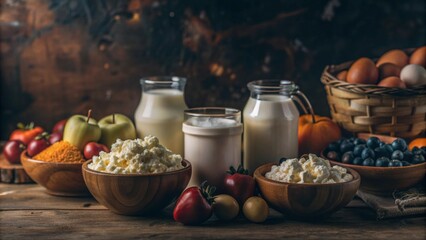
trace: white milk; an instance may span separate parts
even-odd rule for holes
[[[167,147],[174,153],[183,155],[183,142],[182,123],[184,118],[184,114],[183,112],[187,107],[184,100],[183,92],[175,89],[158,89],[154,90],[151,90],[147,92],[143,92],[141,101],[135,113],[135,119],[137,132],[139,137],[143,137],[149,135],[153,135],[159,138],[161,144]]]
[[[244,125],[244,167],[252,174],[256,168],[266,163],[273,162],[278,162],[280,158],[284,157],[289,158],[293,158],[298,157],[298,125],[299,113],[297,108],[291,99],[285,96],[279,95],[259,95],[257,99],[250,97],[244,109],[243,117]]]
[[[238,167],[241,160],[241,136],[243,129],[242,124],[232,119],[201,117],[193,117],[186,120],[183,124],[182,128],[184,133],[185,153],[185,159],[191,162],[192,168],[192,176],[188,186],[199,186],[203,181],[207,180],[210,185],[220,187],[223,183],[226,172],[231,166]]]

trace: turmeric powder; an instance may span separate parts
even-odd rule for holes
[[[84,162],[85,160],[82,154],[77,147],[73,145],[66,141],[59,141],[50,146],[35,156],[34,155],[34,159],[43,161],[48,162],[56,162],[77,163]]]

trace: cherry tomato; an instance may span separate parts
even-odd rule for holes
[[[204,222],[210,218],[212,214],[212,207],[211,205],[213,201],[212,195],[215,190],[215,187],[206,186],[204,182],[201,187],[192,187],[188,188],[182,193],[178,199],[175,207],[173,212],[173,216],[175,221],[180,222],[186,225],[196,225],[200,224]]]
[[[238,215],[240,207],[238,203],[232,196],[224,194],[221,194],[214,197],[214,202],[212,206],[213,208],[213,212],[217,218],[221,220],[228,221],[235,218]]]
[[[45,149],[50,146],[50,143],[47,138],[48,138],[48,133],[44,132],[32,140],[30,142],[27,147],[27,152],[30,157],[32,157],[36,155]]]
[[[90,159],[94,157],[92,156],[98,156],[101,151],[108,152],[109,152],[109,149],[105,145],[94,142],[90,142],[86,144],[84,148],[84,156],[86,159]]]
[[[259,197],[253,196],[255,197],[250,197],[244,204],[243,209],[243,213],[246,218],[251,221],[256,223],[260,223],[265,221],[269,214],[269,208],[265,200]]]
[[[54,133],[50,134],[49,139],[48,137],[50,144],[53,144],[57,142],[62,140],[63,136],[62,132],[52,132]]]
[[[255,186],[255,181],[252,176],[247,175],[248,171],[241,167],[240,165],[237,170],[231,166],[227,176],[225,177],[224,188],[224,192],[229,195],[235,198],[241,206],[243,205],[246,200],[254,194]]]
[[[18,129],[14,130],[11,134],[9,140],[18,140],[28,146],[29,142],[44,131],[42,127],[34,126],[34,124],[32,121],[31,123],[25,126],[24,124],[20,123],[18,125]]]
[[[9,163],[14,164],[20,164],[20,157],[21,153],[25,150],[25,146],[21,141],[17,140],[9,140],[5,145],[3,151],[3,153],[6,159]]]

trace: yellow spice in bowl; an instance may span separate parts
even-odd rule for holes
[[[43,161],[48,162],[54,162],[75,163],[81,163],[85,162],[85,160],[82,154],[77,147],[73,145],[66,141],[59,141],[50,146],[35,156],[34,155],[34,159]]]

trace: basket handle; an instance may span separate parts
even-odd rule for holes
[[[304,93],[298,90],[292,95],[292,97],[298,104],[301,107],[305,114],[311,114],[312,118],[312,122],[315,123],[315,114],[311,104],[309,100]]]

